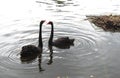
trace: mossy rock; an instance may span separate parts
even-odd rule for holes
[[[98,16],[86,16],[89,21],[94,24],[98,27],[102,28],[104,31],[118,32],[120,32],[120,15],[102,15]]]

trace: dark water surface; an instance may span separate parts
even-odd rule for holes
[[[0,2],[1,9],[0,18],[0,72],[0,78],[120,78],[120,62],[119,58],[120,54],[120,33],[105,32],[98,28],[96,28],[86,20],[86,15],[90,15],[109,14],[111,13],[116,14],[120,14],[120,1],[118,0],[63,0],[62,1],[56,0],[13,0],[9,1],[5,0]],[[55,47],[52,47],[53,51],[53,53],[52,54],[48,48],[48,41],[50,33],[50,26],[45,24],[43,26],[43,42],[44,44],[42,56],[40,61],[38,57],[34,61],[27,63],[22,63],[20,59],[20,55],[21,47],[28,44],[38,45],[38,40],[39,22],[43,19],[44,19],[48,21],[50,20],[54,22],[54,26],[55,34],[54,39],[64,36],[68,36],[75,39],[74,46],[72,46],[68,49],[59,49]],[[41,71],[41,69],[43,70],[45,71]]]

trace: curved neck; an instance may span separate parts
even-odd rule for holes
[[[38,41],[38,47],[42,48],[43,47],[42,38],[42,23],[40,21],[39,32],[39,41],[38,39],[39,43]]]
[[[49,40],[49,45],[52,45],[53,41],[53,39],[54,31],[53,26],[54,28],[53,23],[51,23],[51,32]]]

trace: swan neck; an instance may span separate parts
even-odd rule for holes
[[[42,48],[43,47],[42,38],[42,23],[40,23],[39,30],[39,38],[38,43],[38,47]]]
[[[51,23],[51,32],[49,40],[49,45],[52,45],[53,41],[54,29],[53,23]]]

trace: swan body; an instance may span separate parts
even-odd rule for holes
[[[74,43],[73,43],[75,39],[69,39],[69,37],[64,37],[58,38],[58,39],[53,41],[54,31],[53,23],[54,22],[50,21],[47,23],[51,25],[51,34],[49,40],[49,45],[50,45],[63,49],[70,48],[71,45],[74,45]]]
[[[24,62],[29,62],[30,60],[30,62],[36,58],[37,56],[41,51],[41,49],[33,45],[26,45],[28,46],[24,46],[22,47],[21,56],[21,61]]]
[[[69,39],[69,37],[60,37],[62,38],[58,38],[58,39],[53,41],[53,45],[55,46],[60,45],[60,46],[69,45],[73,45],[74,39]]]

